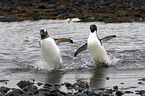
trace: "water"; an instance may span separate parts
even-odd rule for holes
[[[41,81],[55,83],[71,82],[72,83],[76,82],[77,79],[82,79],[90,83],[90,88],[110,87],[117,85],[123,88],[133,86],[138,87],[134,89],[127,89],[130,90],[138,90],[145,89],[145,85],[138,85],[138,78],[144,78],[145,72],[145,23],[109,23],[91,22],[87,23],[79,22],[74,22],[68,23],[67,20],[41,20],[39,21],[35,21],[13,22],[0,22],[0,80],[7,79],[5,80],[10,80],[7,85],[2,83],[0,85],[5,86],[17,88],[16,83],[21,80],[29,80],[34,79],[38,82]],[[48,32],[53,38],[61,38],[63,37],[72,39],[74,42],[74,44],[64,43],[59,44],[64,65],[65,69],[59,72],[48,73],[44,73],[40,70],[45,69],[45,64],[41,56],[41,52],[39,44],[40,38],[39,32],[40,28],[45,28]],[[96,24],[98,27],[98,37],[102,38],[109,35],[116,35],[117,37],[103,44],[108,54],[109,58],[109,62],[110,68],[95,68],[94,63],[91,59],[89,54],[87,50],[83,52],[76,57],[73,57],[75,51],[86,42],[90,31],[89,26],[92,24]],[[106,76],[110,78],[109,80],[106,80]],[[129,94],[130,96],[135,94]],[[98,84],[94,86],[94,84]]]

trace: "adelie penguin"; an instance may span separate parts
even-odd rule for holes
[[[48,64],[49,68],[54,69],[61,69],[63,68],[63,64],[61,56],[61,53],[59,47],[58,48],[57,44],[63,42],[68,42],[72,43],[74,42],[70,39],[65,38],[55,39],[54,39],[51,37],[49,35],[47,31],[48,30],[42,29],[40,31],[41,39],[40,43],[42,54],[42,56],[47,64]]]
[[[111,35],[101,39],[100,40],[97,34],[97,26],[93,24],[94,25],[90,25],[90,33],[88,38],[87,43],[86,43],[76,51],[74,55],[75,57],[81,52],[84,50],[88,49],[89,52],[92,58],[95,62],[95,64],[98,64],[98,66],[108,66],[108,56],[105,49],[102,44],[103,43],[117,36],[115,35]]]

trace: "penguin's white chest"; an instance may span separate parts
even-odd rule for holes
[[[97,63],[103,63],[107,64],[108,62],[108,58],[105,48],[102,46],[95,33],[90,33],[88,40],[88,49],[91,56],[93,60]]]
[[[51,68],[56,68],[54,69],[62,68],[62,60],[59,48],[56,44],[53,38],[50,37],[42,40],[41,41],[41,47],[42,55],[45,61],[49,66]]]

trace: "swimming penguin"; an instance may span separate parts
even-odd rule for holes
[[[63,64],[61,56],[61,53],[59,47],[56,45],[62,42],[68,42],[72,43],[74,42],[70,39],[65,38],[55,39],[54,39],[48,35],[48,34],[47,30],[43,29],[40,30],[41,39],[40,43],[42,54],[42,56],[47,64],[49,65],[49,68],[56,69],[61,69],[63,68]]]
[[[101,65],[107,65],[108,67],[108,57],[105,49],[102,45],[102,43],[107,41],[117,36],[115,35],[111,35],[101,39],[98,38],[97,31],[97,26],[93,24],[94,25],[90,25],[90,29],[91,31],[88,38],[87,43],[86,43],[76,51],[74,55],[75,57],[81,52],[84,50],[86,50],[88,48],[90,54],[92,58],[95,62],[96,64]]]

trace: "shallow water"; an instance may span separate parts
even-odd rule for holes
[[[80,22],[74,22],[68,23],[67,20],[42,20],[38,21],[35,21],[13,22],[0,22],[0,80],[10,80],[7,85],[2,83],[0,85],[5,86],[13,87],[17,88],[16,83],[21,80],[28,80],[35,79],[37,83],[39,81],[43,81],[53,83],[58,83],[69,82],[74,83],[77,79],[81,79],[86,81],[90,83],[90,89],[94,89],[104,87],[111,87],[117,85],[121,88],[125,88],[135,86],[138,88],[130,88],[126,90],[141,90],[145,89],[145,84],[139,85],[139,78],[145,78],[145,23],[110,23],[90,22],[86,23]],[[74,42],[73,44],[63,43],[59,44],[64,65],[65,69],[58,72],[49,73],[51,72],[45,73],[41,72],[41,69],[45,69],[45,64],[42,59],[41,54],[39,43],[40,39],[39,32],[40,28],[45,28],[48,32],[53,38],[61,38],[63,37],[72,39]],[[98,27],[98,37],[102,38],[109,35],[116,35],[117,37],[103,44],[106,50],[109,57],[109,62],[110,68],[95,68],[94,63],[91,59],[87,50],[83,52],[76,57],[73,57],[75,51],[86,42],[89,34],[89,26],[92,24],[96,24]],[[109,80],[106,80],[106,76],[110,78]],[[128,94],[131,96],[136,94]]]

